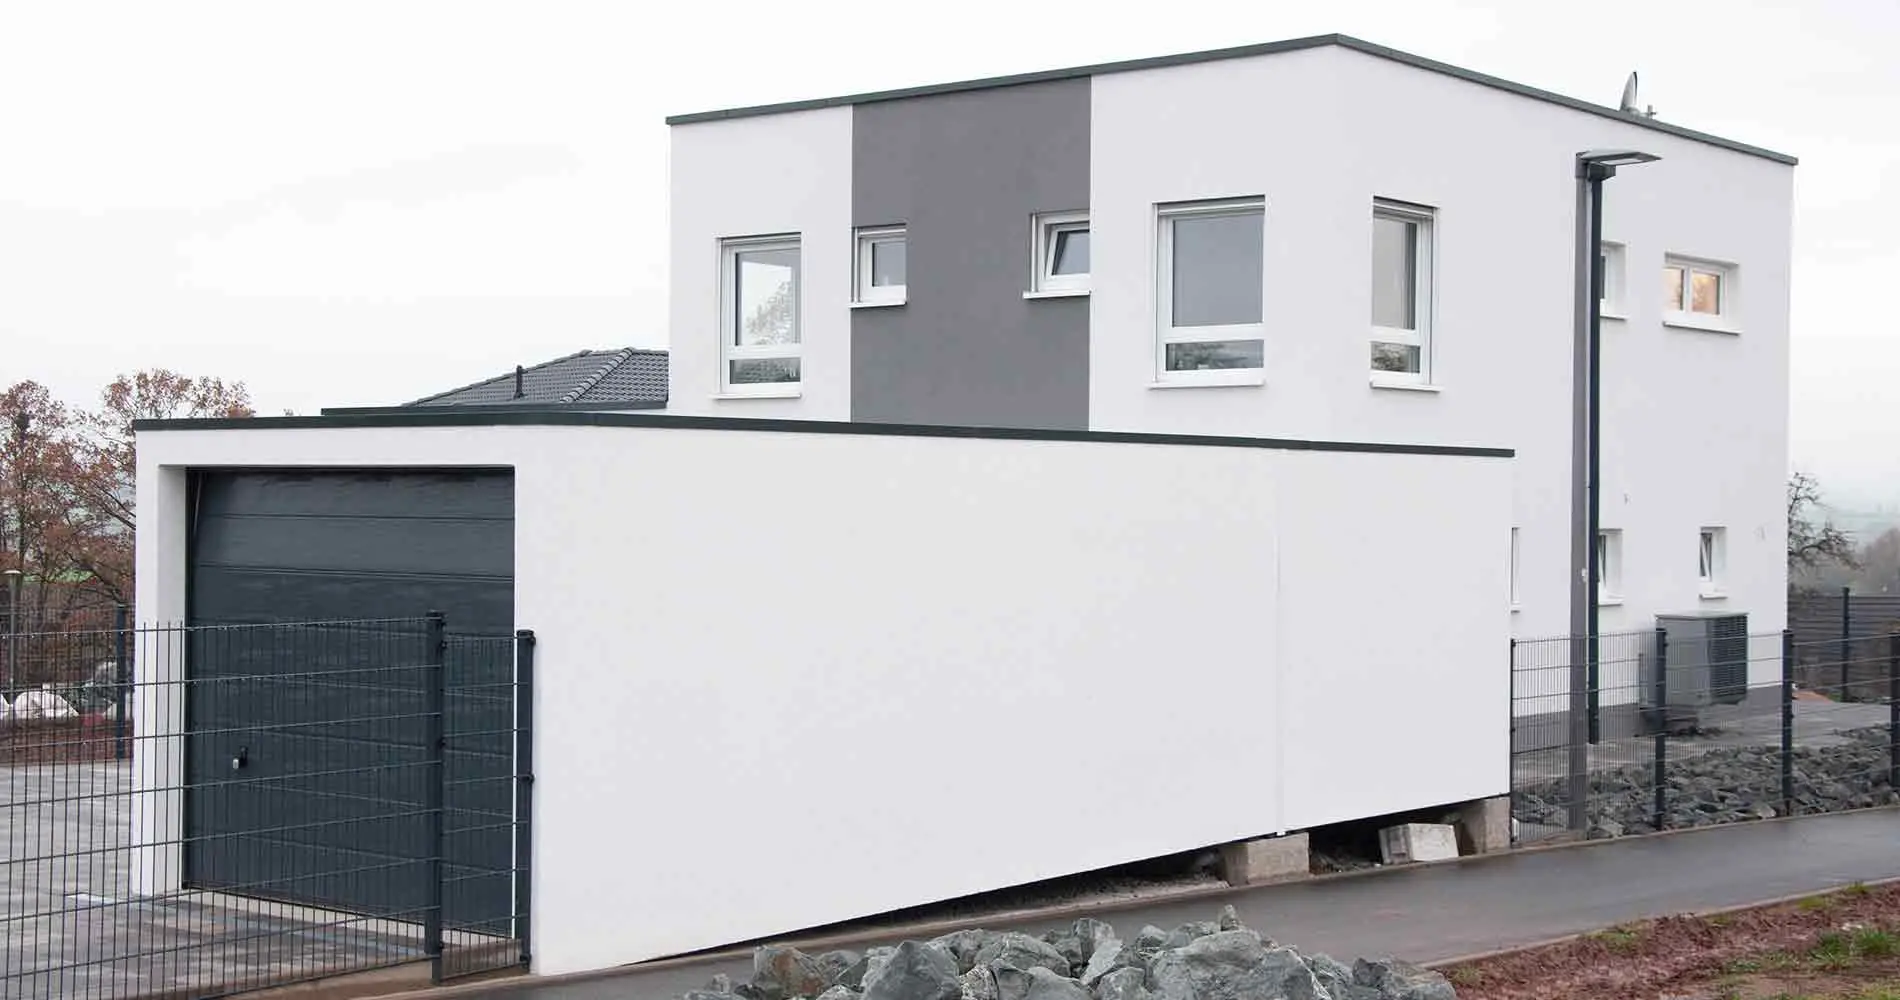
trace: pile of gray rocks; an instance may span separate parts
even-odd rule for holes
[[[1665,760],[1665,827],[1680,829],[1775,817],[1783,812],[1780,747],[1724,747]],[[1889,804],[1900,800],[1889,780],[1888,734],[1884,726],[1842,732],[1843,743],[1827,746],[1796,746],[1793,756],[1793,814],[1810,814]],[[1653,831],[1655,804],[1653,765],[1639,763],[1591,773],[1588,814],[1592,839]],[[1561,778],[1519,789],[1515,794],[1514,815],[1522,822],[1562,827],[1567,821],[1567,786]]]
[[[768,946],[755,950],[752,980],[736,985],[721,976],[705,989],[687,992],[681,1000],[1175,1000],[1456,1000],[1453,986],[1440,974],[1392,959],[1361,959],[1349,965],[1322,954],[1302,954],[1243,926],[1230,905],[1216,921],[1185,924],[1169,932],[1147,925],[1129,941],[1122,941],[1107,922],[1085,918],[1062,930],[1037,937],[1021,933],[963,929],[925,942],[907,941],[897,946],[809,955],[790,947]]]

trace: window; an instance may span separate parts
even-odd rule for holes
[[[1597,539],[1597,591],[1599,604],[1611,604],[1620,603],[1621,592],[1621,567],[1622,533],[1618,528],[1599,531]]]
[[[1675,325],[1726,327],[1732,325],[1735,314],[1735,274],[1732,266],[1722,264],[1671,257],[1665,261],[1663,299],[1664,321]]]
[[[1178,384],[1257,384],[1263,364],[1264,204],[1258,199],[1159,206],[1158,303],[1158,371],[1162,382]]]
[[[1030,290],[1026,297],[1052,297],[1087,294],[1090,286],[1090,227],[1086,211],[1038,214],[1033,220],[1032,273]]]
[[[1698,558],[1698,580],[1701,597],[1723,597],[1723,584],[1726,567],[1726,530],[1719,527],[1703,527],[1699,533]]]
[[[854,304],[867,306],[902,305],[907,298],[907,233],[903,227],[861,228],[857,234]]]
[[[801,379],[799,305],[800,246],[796,236],[725,240],[722,244],[722,390],[731,395],[782,395],[797,386]]]
[[[1600,248],[1598,264],[1600,277],[1599,298],[1601,316],[1621,318],[1625,315],[1625,248],[1621,243],[1603,242]]]
[[[1429,382],[1430,334],[1432,307],[1432,210],[1382,200],[1374,204],[1371,265],[1372,305],[1371,369],[1379,381]]]
[[[1520,601],[1519,583],[1520,575],[1520,528],[1512,527],[1510,533],[1509,594],[1510,607],[1515,610],[1519,607]]]

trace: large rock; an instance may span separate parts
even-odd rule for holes
[[[1025,1000],[1033,984],[1033,979],[1028,972],[1007,962],[998,960],[987,965],[997,986],[999,1000]]]
[[[1250,977],[1267,953],[1257,935],[1247,931],[1237,930],[1214,933],[1198,937],[1184,945],[1166,950],[1155,956],[1149,967],[1149,981],[1157,995],[1165,1000],[1267,1000],[1268,994],[1258,992],[1259,985]]]
[[[1080,981],[1086,986],[1092,986],[1111,971],[1131,965],[1132,953],[1118,938],[1111,937],[1095,947],[1079,977]],[[1140,963],[1144,969],[1146,963]]]
[[[860,994],[843,986],[833,986],[817,996],[816,1000],[858,1000]]]
[[[1054,973],[1044,968],[1038,967],[1027,970],[1031,983],[1024,1000],[1092,1000],[1090,993],[1074,980]]]
[[[1456,1000],[1455,990],[1442,975],[1399,960],[1388,958],[1362,959],[1354,965],[1354,981],[1357,985],[1376,989],[1382,1000]]]
[[[1200,921],[1181,924],[1166,936],[1165,948],[1180,948],[1199,938],[1220,932],[1221,929],[1217,923],[1210,921]]]
[[[1146,972],[1139,968],[1124,967],[1108,973],[1093,984],[1093,1000],[1151,1000],[1153,995],[1146,989]]]
[[[1000,992],[995,975],[989,966],[977,966],[960,975],[959,980],[962,1000],[1000,1000]]]
[[[1023,933],[1007,932],[998,935],[977,953],[976,962],[983,964],[1002,962],[1026,971],[1039,966],[1065,978],[1071,971],[1069,960],[1058,950],[1046,942]]]
[[[1069,974],[1077,974],[1086,966],[1101,943],[1115,939],[1114,931],[1108,923],[1091,918],[1083,918],[1074,922],[1069,928],[1052,932],[1043,939],[1064,956],[1070,966]]]
[[[1378,989],[1359,985],[1355,982],[1353,969],[1323,953],[1315,953],[1303,956],[1303,960],[1314,975],[1319,986],[1331,1000],[1382,1000]]]
[[[838,984],[846,972],[861,961],[862,955],[858,952],[847,950],[834,950],[825,952],[817,956],[817,961],[824,973],[828,984]]]
[[[836,983],[860,991],[867,989],[870,982],[876,978],[894,953],[896,949],[890,946],[880,946],[867,949],[860,960],[837,977]]]
[[[962,992],[955,962],[947,952],[916,941],[905,941],[874,972],[867,974],[863,1000],[960,1000]]]
[[[794,947],[767,945],[754,950],[753,961],[752,992],[761,1000],[785,1000],[796,997],[812,997],[823,991],[835,981],[836,974],[827,970],[817,957],[807,955]]]
[[[977,966],[977,954],[998,936],[996,932],[979,929],[963,929],[939,936],[928,943],[949,953],[957,962],[960,972],[968,972]]]

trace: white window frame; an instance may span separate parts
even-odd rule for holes
[[[1057,236],[1064,232],[1087,232],[1091,229],[1088,211],[1043,212],[1032,217],[1032,270],[1029,289],[1024,293],[1024,298],[1045,298],[1085,296],[1090,292],[1090,273],[1057,275],[1054,271]]]
[[[1436,211],[1430,207],[1385,199],[1375,199],[1373,217],[1414,224],[1416,268],[1414,294],[1414,329],[1406,329],[1372,326],[1371,343],[1418,347],[1420,360],[1418,372],[1395,372],[1372,369],[1371,378],[1375,384],[1432,385],[1432,334],[1435,312],[1434,280]]]
[[[1521,549],[1520,528],[1515,526],[1510,529],[1509,599],[1511,611],[1517,611],[1520,607]]]
[[[904,305],[907,300],[908,254],[907,226],[860,227],[856,232],[853,305],[868,307],[895,306]],[[873,286],[873,250],[878,243],[901,242],[906,243],[906,285]]]
[[[1726,574],[1726,529],[1719,526],[1703,526],[1698,533],[1698,584],[1700,596],[1704,598],[1720,598],[1725,596],[1724,585]]]
[[[1600,243],[1599,254],[1603,270],[1599,312],[1602,317],[1621,320],[1627,318],[1626,287],[1627,263],[1627,247],[1619,242],[1605,240]]]
[[[765,236],[728,238],[720,240],[720,319],[719,332],[721,343],[719,374],[720,395],[727,396],[784,397],[798,395],[802,385],[802,348],[803,272],[801,238],[797,233]],[[793,300],[793,339],[792,343],[744,346],[738,345],[737,261],[742,252],[791,250],[799,252],[799,264],[794,273]],[[760,383],[735,383],[731,381],[731,363],[738,360],[797,359],[800,365],[800,381]]]
[[[1737,332],[1739,311],[1737,267],[1731,263],[1668,253],[1664,262],[1664,270],[1679,268],[1684,270],[1681,298],[1674,302],[1663,301],[1663,325],[1720,332]],[[1712,314],[1692,311],[1688,308],[1693,296],[1693,278],[1696,273],[1714,275],[1719,282],[1718,311]]]
[[[1623,533],[1621,529],[1599,529],[1597,543],[1598,565],[1597,600],[1599,605],[1616,605],[1622,603],[1622,575]]]
[[[1156,385],[1183,386],[1257,385],[1264,383],[1264,328],[1266,281],[1262,274],[1262,321],[1258,323],[1174,328],[1172,324],[1173,254],[1173,223],[1176,219],[1248,215],[1259,217],[1265,250],[1265,197],[1256,197],[1160,204],[1156,206],[1157,246],[1154,276],[1156,296],[1156,334],[1155,359]],[[1262,367],[1209,370],[1169,371],[1165,358],[1169,344],[1239,341],[1261,341]]]

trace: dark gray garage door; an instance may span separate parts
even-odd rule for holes
[[[509,678],[513,617],[513,473],[494,470],[293,470],[194,473],[188,614],[192,626],[412,618],[437,609],[448,617],[448,765],[445,918],[452,926],[479,927],[510,914],[511,806],[509,747],[512,708],[506,699],[456,696]],[[429,771],[415,720],[424,703],[416,669],[376,669],[380,656],[412,663],[421,645],[412,634],[375,638],[373,627],[271,629],[269,641],[220,642],[219,630],[193,631],[188,671],[193,682],[187,704],[186,876],[190,884],[368,913],[415,916],[428,900],[427,821],[421,810]],[[244,781],[229,780],[240,759]]]

